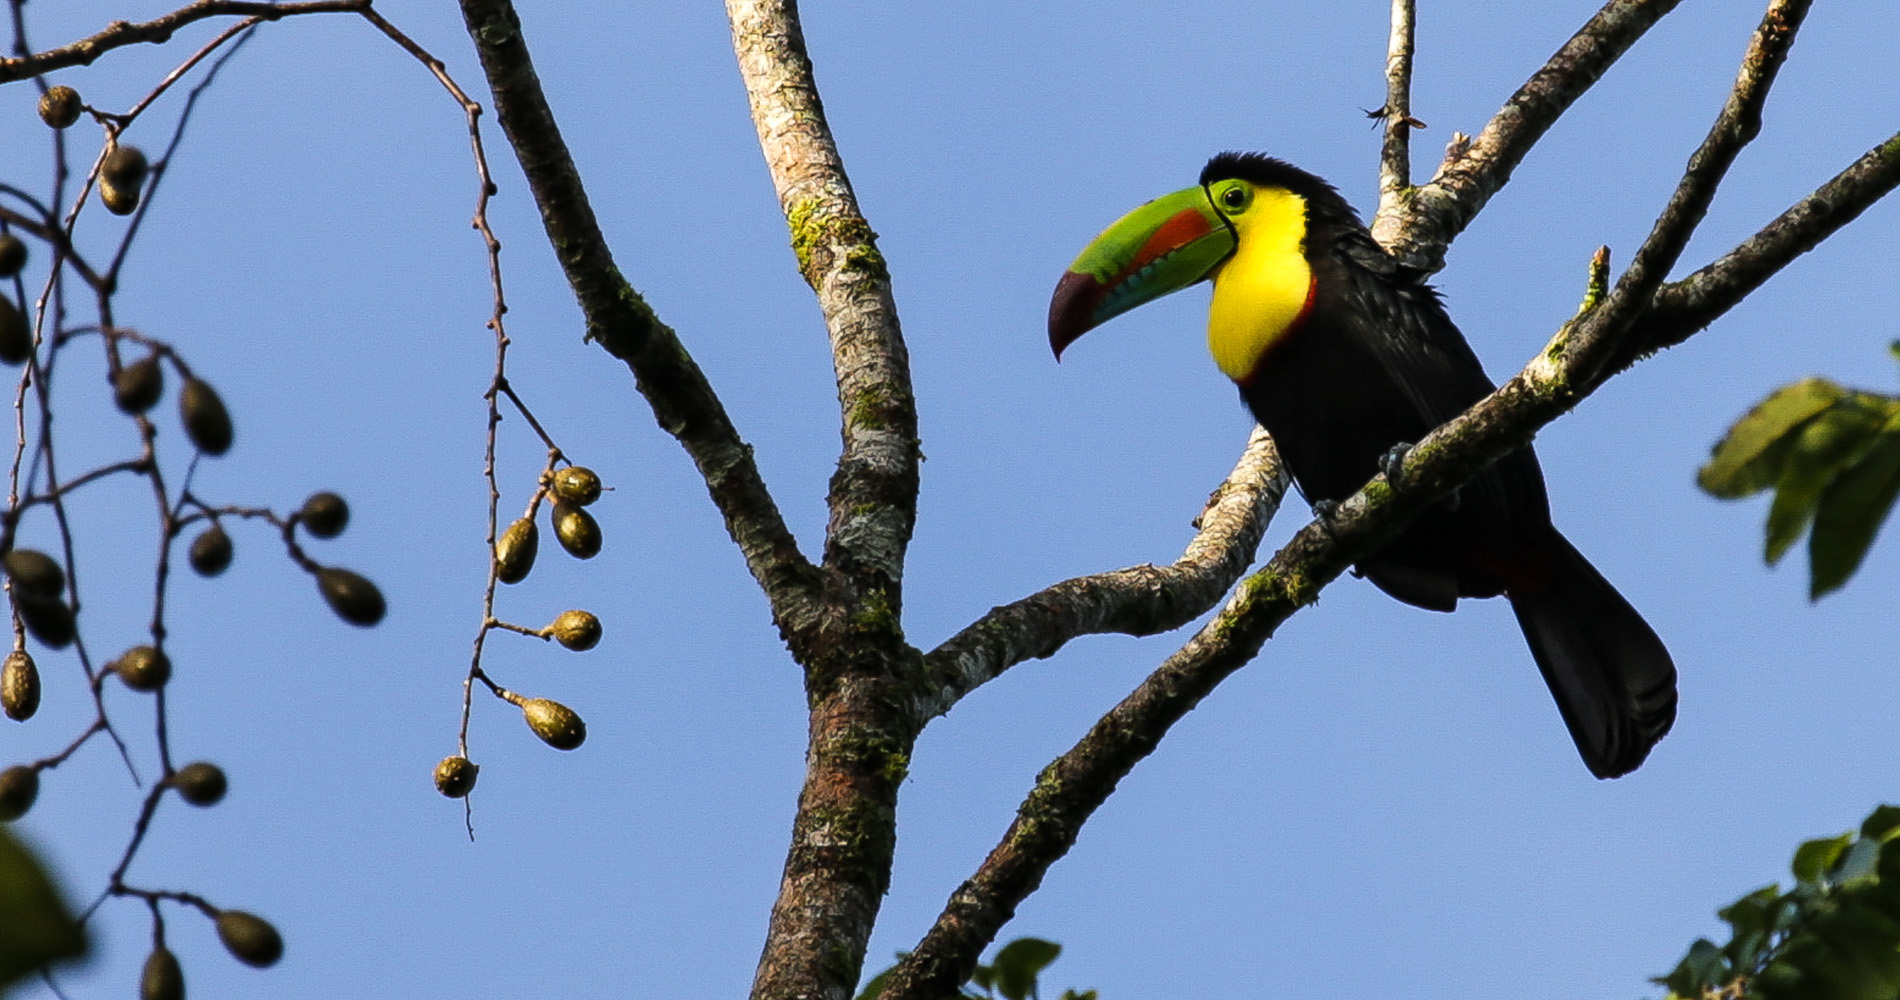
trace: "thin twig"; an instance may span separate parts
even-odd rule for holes
[[[53,245],[61,263],[71,266],[89,288],[97,290],[103,287],[104,278],[92,269],[71,244],[65,231],[59,227],[56,217],[49,222],[35,219],[4,208],[0,208],[0,218],[17,227]]]
[[[1895,133],[1725,254],[1681,280],[1663,285],[1655,294],[1653,308],[1639,320],[1621,354],[1611,362],[1618,369],[1642,356],[1679,343],[1706,327],[1802,254],[1808,252],[1900,185],[1900,132]]]
[[[1415,28],[1415,0],[1391,0],[1391,21],[1385,77],[1387,85],[1386,102],[1382,109],[1384,130],[1380,160],[1379,204],[1371,226],[1375,239],[1385,240],[1397,226],[1405,198],[1412,186],[1409,148],[1411,132],[1418,124],[1411,114],[1410,100]]]
[[[241,16],[273,21],[292,16],[321,13],[362,12],[369,9],[371,0],[313,0],[279,3],[244,0],[200,0],[145,22],[116,21],[93,35],[58,48],[35,54],[0,60],[0,84],[41,75],[65,67],[90,64],[106,52],[129,45],[144,43],[162,44],[169,41],[175,30],[200,20],[223,16]]]
[[[226,64],[239,53],[252,36],[248,32],[262,19],[250,19],[222,33],[193,54],[171,73],[116,124],[110,127],[114,144],[119,133],[187,70],[201,61],[232,37],[238,40],[213,63],[204,76],[189,92],[163,152],[152,164],[149,179],[103,278],[103,287],[108,290],[115,289],[124,262],[141,228],[148,210],[181,143],[201,96],[211,87]],[[113,325],[108,304],[101,321],[109,328]],[[117,374],[116,351],[111,350],[110,337],[108,351],[114,360],[109,372]]]

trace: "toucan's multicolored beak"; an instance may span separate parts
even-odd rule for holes
[[[1236,249],[1235,232],[1215,208],[1205,188],[1196,186],[1161,197],[1136,208],[1105,230],[1078,256],[1057,285],[1049,311],[1049,340],[1058,360],[1066,347],[1090,329],[1137,306],[1203,280]]]

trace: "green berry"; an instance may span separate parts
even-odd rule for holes
[[[248,965],[261,968],[275,964],[281,958],[284,948],[282,938],[270,923],[254,915],[242,911],[226,910],[219,913],[216,922],[217,931],[222,942],[232,955]]]
[[[328,567],[319,570],[316,575],[320,593],[335,613],[349,623],[366,627],[377,625],[387,613],[385,599],[374,583],[363,576],[346,569]]]
[[[471,792],[477,781],[479,766],[467,758],[459,755],[445,757],[437,766],[433,775],[435,787],[443,795],[450,798],[463,798]]]
[[[228,789],[228,781],[223,771],[215,765],[208,762],[195,762],[175,772],[171,779],[171,784],[185,801],[195,806],[206,807],[216,804],[224,797]]]
[[[558,541],[569,554],[581,559],[591,559],[601,551],[603,539],[601,529],[593,517],[582,508],[557,502],[553,507],[552,516],[554,530]]]
[[[535,735],[548,745],[558,750],[573,750],[582,745],[586,737],[586,727],[579,715],[561,703],[548,699],[534,698],[524,700],[521,704],[525,720]]]
[[[78,92],[69,86],[59,85],[48,89],[39,99],[38,112],[43,121],[49,126],[56,129],[65,129],[76,123],[83,109],[83,102]]]
[[[569,466],[554,473],[550,489],[558,501],[576,506],[587,506],[597,500],[602,491],[602,484],[597,474],[585,467]]]

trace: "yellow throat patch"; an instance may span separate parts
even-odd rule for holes
[[[1236,252],[1214,272],[1208,332],[1209,349],[1222,372],[1235,381],[1245,381],[1253,372],[1261,357],[1294,327],[1307,308],[1314,278],[1302,248],[1307,229],[1307,207],[1304,198],[1284,189],[1250,186],[1252,197],[1241,211],[1221,210],[1236,231]],[[1245,184],[1234,180],[1220,185]]]

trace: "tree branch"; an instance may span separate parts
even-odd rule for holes
[[[1581,372],[1586,381],[1594,381],[1616,351],[1597,342],[1624,338],[1635,315],[1651,307],[1655,292],[1677,260],[1712,201],[1719,184],[1743,147],[1761,132],[1761,112],[1768,94],[1812,0],[1772,0],[1751,39],[1732,89],[1712,128],[1691,158],[1675,191],[1614,288],[1567,349],[1589,354],[1596,362],[1583,364]]]
[[[1384,128],[1380,165],[1379,202],[1371,227],[1375,239],[1385,242],[1399,224],[1412,185],[1409,146],[1411,130],[1420,124],[1411,116],[1410,95],[1414,49],[1415,0],[1392,0],[1386,71],[1387,95],[1383,108]]]
[[[925,720],[943,714],[968,693],[1024,660],[1051,656],[1071,640],[1082,635],[1112,633],[1147,635],[1178,628],[1211,608],[1252,562],[1260,542],[1289,484],[1270,436],[1256,427],[1234,469],[1212,495],[1196,523],[1200,529],[1177,562],[1164,567],[1144,565],[1062,581],[1021,600],[995,608],[926,655],[928,682],[915,716]]]
[[[898,609],[903,560],[914,528],[920,454],[907,351],[900,331],[886,263],[859,208],[823,112],[793,0],[728,0],[727,8],[735,50],[761,143],[788,226],[800,270],[816,293],[829,330],[841,408],[843,448],[830,490],[825,566],[844,570],[862,589],[885,591],[893,609]]]
[[[248,0],[199,0],[146,22],[114,21],[105,29],[86,38],[52,50],[19,57],[0,59],[0,84],[25,79],[70,66],[89,65],[106,52],[129,45],[144,43],[162,44],[168,41],[176,30],[197,21],[219,16],[241,16],[270,21],[302,14],[347,12],[360,13],[370,9],[372,0],[306,0],[302,2],[271,3]]]
[[[1416,189],[1409,209],[1384,245],[1405,263],[1429,272],[1442,269],[1444,251],[1509,179],[1516,166],[1564,112],[1596,83],[1607,69],[1680,0],[1611,0],[1520,87],[1468,145],[1455,144],[1432,181]]]
[[[907,353],[899,328],[887,268],[853,194],[819,99],[793,0],[728,0],[727,9],[736,56],[763,151],[788,225],[799,269],[816,294],[828,328],[841,410],[843,448],[831,485],[824,560],[827,612],[834,622],[817,646],[802,657],[811,712],[806,772],[781,885],[751,992],[758,1000],[820,997],[843,1000],[854,987],[894,860],[896,799],[921,720],[913,717],[906,695],[921,672],[921,654],[904,642],[901,626],[902,563],[914,528],[920,454]]]
[[[1895,133],[1730,251],[1682,280],[1665,284],[1656,292],[1652,309],[1639,322],[1623,353],[1614,360],[1619,368],[1634,362],[1639,356],[1679,344],[1714,321],[1801,254],[1806,253],[1900,185],[1900,132]]]
[[[619,271],[594,216],[580,178],[542,91],[511,0],[461,0],[460,5],[495,99],[499,121],[527,177],[551,243],[586,318],[587,336],[627,364],[661,427],[677,438],[693,459],[751,571],[767,595],[780,631],[795,647],[820,624],[821,614],[816,570],[799,551],[753,461],[750,447],[741,440],[713,389],[673,330],[663,323]]]

